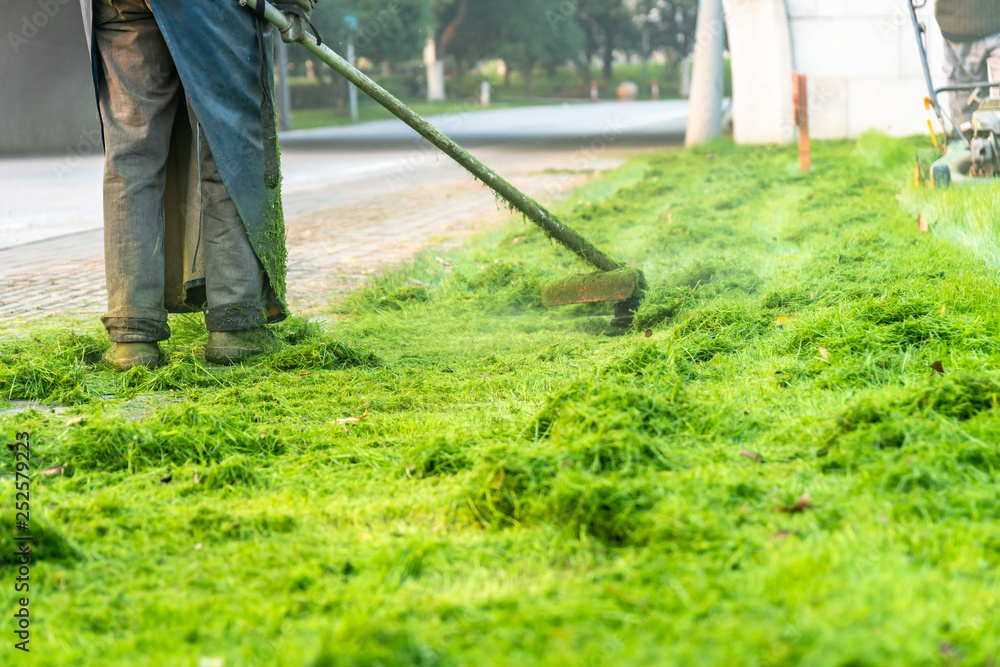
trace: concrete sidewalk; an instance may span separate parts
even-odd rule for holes
[[[682,143],[689,107],[685,99],[652,102],[606,102],[482,110],[476,107],[469,111],[428,117],[430,121],[463,145],[476,147],[476,151],[498,146],[525,149],[599,150],[610,146],[651,147]],[[99,142],[87,154],[50,158],[15,158],[0,160],[0,249],[65,235],[102,228],[102,163]],[[294,207],[297,195],[333,183],[344,184],[395,173],[397,183],[410,178],[414,172],[448,160],[402,122],[391,120],[282,133],[284,192]]]
[[[381,267],[406,261],[431,244],[445,248],[459,244],[469,232],[511,217],[499,210],[491,193],[398,120],[282,133],[285,208],[289,251],[289,300],[293,311],[311,316],[327,310],[335,293],[356,286]],[[0,160],[0,321],[6,329],[18,322],[56,315],[97,318],[105,309],[102,222],[102,156],[78,156]],[[508,180],[544,202],[551,202],[600,172],[620,164],[627,154],[678,143],[687,120],[687,101],[579,104],[463,112],[429,118],[464,145],[476,145],[475,154]]]
[[[407,261],[429,245],[442,253],[460,244],[469,233],[511,218],[509,213],[499,210],[491,193],[460,168],[435,150],[372,152],[316,151],[297,152],[293,149],[283,153],[289,257],[289,303],[295,314],[314,316],[328,311],[336,294],[355,287],[383,267]],[[95,227],[0,249],[0,334],[19,328],[17,324],[56,316],[80,322],[95,322],[105,309],[102,229]],[[476,151],[486,163],[540,201],[551,202],[639,150],[612,145],[603,147],[575,149],[484,148]],[[44,228],[50,232],[70,228],[75,221],[65,201],[77,196],[81,205],[93,194],[81,186],[67,187],[65,197],[26,177],[24,184],[48,195],[38,205],[33,224],[45,225],[46,201],[53,201],[51,217],[60,225]],[[81,184],[92,178],[95,165],[87,163],[75,177]],[[74,224],[93,224],[81,210]],[[31,165],[35,174],[46,174],[44,162]],[[90,185],[100,197],[100,178]],[[9,162],[0,164],[0,172],[12,168]]]

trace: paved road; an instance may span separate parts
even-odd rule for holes
[[[477,111],[473,110],[428,117],[430,122],[463,146],[523,143],[579,146],[595,140],[613,141],[620,145],[647,145],[674,142],[684,137],[688,113],[688,103],[685,99],[624,103],[614,102],[582,103]],[[286,132],[282,136],[283,146],[314,145],[318,144],[345,146],[397,145],[414,140],[414,131],[399,120],[392,119],[355,125]]]
[[[290,299],[294,310],[310,314],[322,311],[333,292],[354,286],[383,265],[407,260],[429,244],[455,245],[469,232],[507,217],[497,209],[492,196],[447,158],[413,135],[381,140],[373,149],[361,150],[332,138],[334,129],[295,132],[283,137],[284,192],[288,225]],[[60,311],[96,315],[104,308],[101,218],[101,157],[0,160],[0,322],[34,319]],[[677,126],[666,125],[660,108],[676,114],[678,102],[666,103],[606,104],[503,110],[465,114],[466,128],[478,127],[478,140],[468,135],[469,143],[485,142],[494,118],[494,145],[482,145],[474,151],[482,160],[532,195],[551,202],[596,173],[618,165],[627,154],[676,141]],[[529,112],[550,125],[570,113],[574,140],[554,126],[550,137],[527,137],[517,129]],[[339,129],[353,136],[362,132],[396,133],[391,121]],[[613,111],[621,120],[617,131],[608,131],[607,121]],[[641,121],[643,110],[655,111],[653,125]],[[648,127],[660,127],[664,134],[648,134]]]

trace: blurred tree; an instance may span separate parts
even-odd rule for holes
[[[577,7],[577,20],[585,35],[585,48],[588,64],[587,70],[589,73],[589,61],[595,53],[600,53],[603,61],[602,78],[605,82],[610,81],[613,73],[613,57],[615,49],[621,49],[632,54],[641,48],[640,34],[634,19],[634,12],[630,7],[634,2],[627,3],[623,0],[579,0]]]
[[[434,0],[435,27],[437,58],[443,58],[447,55],[448,49],[455,37],[461,34],[460,30],[469,14],[470,4],[469,0]],[[472,0],[472,16],[469,23],[482,27],[482,17],[484,10],[488,13],[503,2],[484,2],[480,0]]]
[[[358,56],[377,62],[403,62],[419,56],[432,23],[431,7],[435,0],[325,0],[317,3],[313,16],[313,22],[327,44],[340,53],[345,53],[348,29],[345,17],[351,14],[357,18],[358,28],[355,34],[355,44]]]
[[[410,60],[420,55],[433,19],[431,10],[434,0],[324,0],[316,5],[312,19],[324,42],[340,54],[345,56],[349,28],[345,17],[352,14],[357,20],[357,29],[354,34],[357,55],[377,63],[388,64]],[[317,59],[301,48],[291,48],[289,52],[289,59],[298,75],[305,75],[304,62],[312,59],[318,80],[333,89],[331,93],[340,109],[346,105],[348,86],[347,81],[330,70]]]
[[[468,63],[500,57],[508,64],[508,72],[512,69],[522,72],[526,95],[533,94],[533,72],[536,65],[555,66],[576,58],[583,44],[583,35],[576,23],[575,5],[567,0],[452,0],[439,2],[438,21],[438,56],[448,53],[461,62]]]
[[[697,0],[640,0],[637,5],[636,26],[649,35],[649,45],[652,50],[664,49],[670,62],[675,63],[692,53],[696,34]]]

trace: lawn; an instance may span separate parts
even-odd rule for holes
[[[31,665],[762,665],[995,665],[1000,652],[1000,447],[1000,296],[996,269],[966,230],[977,209],[946,209],[943,194],[911,191],[913,142],[866,135],[860,142],[816,143],[812,174],[798,173],[795,148],[736,147],[730,143],[643,156],[575,193],[556,212],[614,254],[643,268],[652,287],[631,332],[614,332],[606,305],[542,309],[539,282],[581,269],[566,253],[520,220],[449,253],[431,252],[336,303],[322,324],[296,320],[280,326],[286,347],[270,359],[235,369],[208,366],[200,354],[206,335],[195,316],[172,317],[171,362],[162,369],[115,374],[99,363],[105,340],[97,327],[17,328],[0,345],[0,397],[48,401],[42,408],[0,417],[4,438],[27,430],[32,443]],[[3,549],[13,554],[14,458],[0,461]],[[12,624],[15,566],[6,564],[0,596]],[[0,663],[29,665],[5,630]],[[917,230],[917,209],[933,216],[930,235]]]

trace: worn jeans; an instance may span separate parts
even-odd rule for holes
[[[109,309],[103,320],[112,342],[148,342],[166,340],[170,334],[164,302],[164,192],[172,127],[181,104],[186,105],[189,119],[199,138],[201,245],[205,261],[206,326],[211,332],[245,329],[264,324],[264,271],[247,237],[245,226],[217,171],[207,140],[185,95],[175,65],[146,0],[94,0],[94,34],[100,77],[99,104],[105,137],[104,210],[105,261]]]
[[[973,42],[953,42],[945,39],[945,59],[944,70],[950,85],[956,85],[981,81],[1000,82],[1000,33]],[[950,94],[952,117],[957,121],[971,121],[972,114],[979,105],[972,97],[975,91],[962,91]],[[979,96],[987,96],[995,93],[997,89],[993,88],[989,91],[979,91]]]

